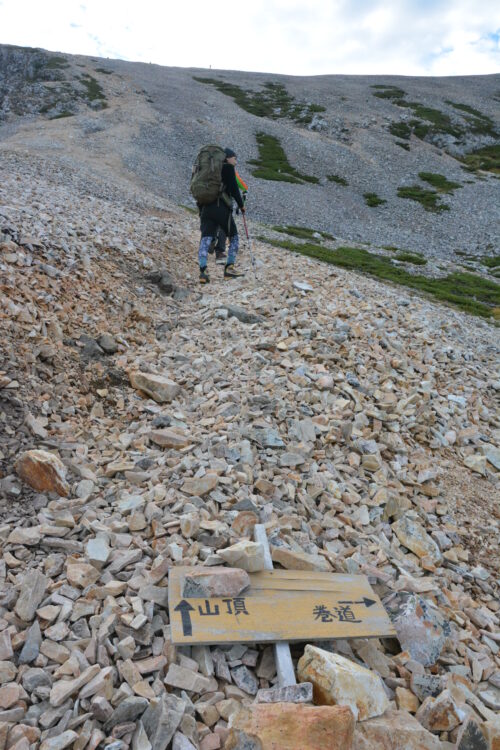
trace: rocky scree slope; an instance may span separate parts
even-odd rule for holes
[[[342,240],[380,247],[388,245],[424,253],[426,257],[462,263],[464,258],[498,253],[499,204],[498,159],[500,124],[498,119],[499,77],[409,78],[397,76],[324,76],[307,78],[226,71],[181,69],[29,50],[2,45],[0,51],[0,141],[2,147],[30,149],[84,162],[103,175],[113,169],[148,191],[181,204],[191,204],[188,187],[190,166],[199,147],[210,140],[232,145],[238,153],[241,172],[250,183],[250,212],[265,224],[299,225],[331,233]],[[282,148],[290,167],[298,174],[318,180],[283,181],[283,165],[277,167],[279,180],[252,176],[261,155],[258,139],[265,135],[273,152]],[[464,171],[463,157],[486,147],[492,154],[473,163],[496,171]],[[459,186],[444,194],[421,177],[433,174]],[[447,210],[427,210],[422,203],[429,195]],[[376,197],[375,205],[368,205],[369,195]],[[413,199],[401,197],[408,188]]]
[[[500,682],[498,513],[499,481],[498,347],[489,324],[342,271],[328,272],[319,262],[291,255],[283,268],[280,251],[255,243],[261,278],[224,283],[214,265],[209,289],[198,289],[195,260],[198,237],[196,218],[134,186],[111,170],[104,183],[94,170],[19,148],[3,151],[0,193],[0,495],[0,734],[8,747],[145,749],[231,747],[242,706],[253,710],[256,693],[277,683],[271,649],[265,646],[179,649],[172,645],[166,603],[169,569],[177,565],[220,566],[233,543],[250,538],[255,522],[265,523],[274,554],[295,568],[366,574],[394,622],[399,639],[328,641],[322,648],[370,671],[371,699],[384,707],[346,727],[344,748],[465,749],[471,735],[490,748],[499,739]],[[336,693],[335,702],[357,708],[367,697],[360,677],[356,694]],[[52,465],[40,490],[41,459]],[[304,643],[292,647],[295,662],[304,654]],[[248,265],[248,249],[242,248],[242,263]]]

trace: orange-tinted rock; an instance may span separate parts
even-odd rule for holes
[[[429,697],[425,699],[417,712],[416,717],[423,726],[433,732],[450,731],[457,727],[465,719],[467,711],[464,706],[459,704],[449,690],[444,690],[437,698]]]
[[[61,496],[67,496],[69,492],[69,486],[65,480],[66,469],[62,461],[53,454],[43,450],[32,450],[23,453],[18,459],[16,463],[16,471],[22,480],[38,491],[43,492],[54,492]]]
[[[315,704],[348,706],[357,720],[362,721],[368,718],[382,714],[389,707],[389,701],[384,690],[380,677],[374,672],[359,665],[344,657],[307,644],[304,654],[299,661],[297,671],[301,682],[311,682],[313,686]]]
[[[231,716],[230,731],[224,750],[242,750],[246,748],[254,750],[351,750],[354,730],[354,718],[349,708],[333,706],[314,707],[289,703],[278,703],[274,704],[256,704]]]

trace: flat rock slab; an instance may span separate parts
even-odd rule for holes
[[[230,731],[224,750],[286,750],[347,750],[351,750],[354,731],[354,718],[349,708],[333,706],[313,707],[291,703],[277,703],[273,704],[256,704],[233,715],[230,720]]]
[[[180,392],[180,386],[168,378],[160,375],[135,371],[130,373],[129,377],[132,387],[142,392],[159,403],[167,403],[172,401]]]

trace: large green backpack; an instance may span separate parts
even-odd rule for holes
[[[200,205],[207,205],[215,201],[222,194],[223,188],[221,177],[222,167],[226,157],[224,149],[217,145],[205,145],[199,152],[193,167],[190,187],[191,193],[196,201]]]

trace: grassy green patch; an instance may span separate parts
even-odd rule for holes
[[[396,260],[413,264],[414,265],[427,265],[427,260],[419,254],[405,251],[401,251],[395,256]]]
[[[96,79],[88,74],[83,74],[81,78],[81,83],[85,86],[86,90],[86,98],[90,101],[99,100],[104,101],[106,97],[102,88]]]
[[[455,189],[462,187],[461,183],[450,181],[441,174],[428,172],[419,172],[419,178],[428,183],[438,191],[436,192],[445,193],[453,193]]]
[[[449,210],[449,206],[440,202],[439,194],[434,191],[429,190],[417,185],[412,186],[404,187],[399,187],[397,193],[400,198],[413,200],[420,203],[427,211],[440,212]]]
[[[491,274],[496,278],[500,278],[500,255],[494,256],[482,256],[479,260],[481,264],[489,269]]]
[[[449,100],[445,100],[447,104],[448,104],[454,108],[469,115],[463,118],[469,123],[471,132],[478,134],[494,136],[498,135],[494,121],[488,116],[476,109],[466,104],[453,102]]]
[[[466,154],[462,160],[468,169],[473,171],[478,170],[489,171],[495,174],[500,174],[500,144],[494,144],[496,145],[487,146]]]
[[[49,118],[51,120],[53,120],[65,118],[69,117],[74,116],[74,112],[72,112],[68,110],[65,110]]]
[[[464,273],[454,273],[439,279],[428,278],[424,276],[411,274],[400,266],[395,266],[389,258],[378,256],[363,249],[346,247],[330,250],[321,246],[308,243],[299,245],[289,241],[266,241],[270,244],[347,269],[368,274],[377,278],[399,284],[430,295],[437,300],[452,304],[472,314],[484,317],[491,317],[500,306],[500,285],[492,281],[486,280],[474,274]]]
[[[48,59],[45,64],[44,67],[48,69],[55,70],[59,70],[64,69],[70,67],[68,62],[65,58],[61,57],[53,56]]]
[[[315,239],[314,235],[319,234],[323,238],[329,240],[334,240],[335,238],[330,234],[326,232],[298,226],[289,225],[287,226],[272,226],[272,229],[277,232],[286,234],[302,239]]]
[[[287,118],[301,124],[308,124],[312,121],[314,113],[326,111],[321,105],[296,102],[294,97],[289,94],[283,84],[270,82],[266,82],[260,92],[248,91],[235,84],[228,83],[219,79],[199,77],[194,76],[194,80],[201,83],[212,85],[219,91],[229,96],[243,109],[259,117],[265,117],[273,119]]]
[[[423,140],[427,137],[443,134],[451,135],[455,138],[460,140],[466,133],[498,136],[493,120],[479,111],[468,105],[444,100],[459,113],[464,123],[455,123],[448,114],[436,108],[427,106],[415,101],[408,101],[403,90],[395,86],[385,85],[379,85],[371,87],[377,89],[373,96],[389,100],[396,106],[409,109],[413,112],[414,118],[407,123],[393,123],[389,128],[391,133],[404,140],[408,139],[412,131],[419,139]]]
[[[389,126],[389,130],[391,134],[399,138],[408,140],[412,132],[412,129],[408,123],[404,122],[394,122]]]
[[[327,175],[327,180],[331,181],[329,182],[334,182],[340,185],[344,186],[348,186],[348,181],[344,178],[338,175],[334,174],[329,174],[331,175]]]
[[[396,141],[395,143],[402,148],[407,151],[410,151],[410,144],[404,141]]]
[[[384,204],[388,202],[384,199],[380,198],[376,193],[370,192],[364,192],[363,196],[367,205],[370,207],[376,207]]]
[[[398,87],[386,85],[372,85],[372,88],[376,89],[373,96],[383,99],[388,99],[392,101],[397,102],[404,99],[407,93]]]
[[[108,75],[112,75],[113,71],[110,70],[105,68],[99,67],[95,68],[96,73],[97,72]]]
[[[257,178],[275,181],[282,181],[300,184],[305,182],[318,183],[319,178],[302,174],[291,166],[279,141],[276,137],[260,132],[256,136],[259,149],[259,160],[250,160],[248,163],[258,167],[251,173]]]

